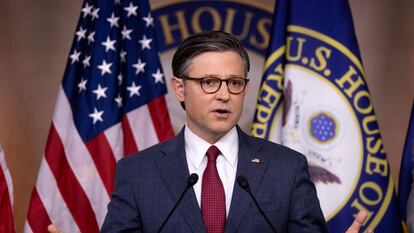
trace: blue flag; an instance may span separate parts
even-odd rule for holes
[[[281,143],[306,155],[308,160],[310,176],[316,187],[323,212],[328,224],[329,231],[333,233],[342,233],[346,231],[359,211],[364,210],[368,215],[362,230],[372,228],[377,233],[398,233],[402,231],[395,193],[390,171],[372,102],[368,89],[360,56],[349,5],[346,0],[278,0],[276,4],[269,46],[252,129],[252,135]]]
[[[414,232],[414,193],[413,188],[414,182],[413,178],[414,174],[413,166],[414,160],[414,102],[413,102],[407,135],[403,153],[401,165],[400,169],[399,186],[399,200],[401,217],[408,226],[409,232]]]

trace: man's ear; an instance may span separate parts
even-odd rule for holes
[[[171,86],[175,93],[176,97],[180,102],[184,102],[184,83],[183,79],[178,79],[180,78],[173,77],[171,80]]]

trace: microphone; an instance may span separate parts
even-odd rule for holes
[[[274,227],[271,223],[267,216],[266,216],[264,212],[259,205],[256,199],[253,195],[250,189],[249,183],[246,177],[242,176],[238,176],[237,179],[237,181],[238,185],[248,193],[254,202],[259,211],[266,221],[271,228],[274,233],[277,233],[275,228]]]
[[[187,177],[187,185],[185,189],[182,193],[178,200],[175,204],[162,224],[157,232],[158,233],[160,233],[164,227],[175,210],[182,199],[185,193],[192,187],[197,183],[198,179],[199,178],[197,174],[193,173]]]

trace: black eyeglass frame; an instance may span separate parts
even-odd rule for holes
[[[250,79],[245,78],[237,77],[226,79],[225,80],[214,77],[204,77],[198,78],[182,75],[184,76],[180,76],[179,78],[184,80],[199,81],[201,89],[206,93],[209,94],[213,94],[219,91],[223,82],[225,82],[227,86],[228,91],[232,94],[236,94],[234,95],[240,94],[244,91],[246,87],[249,80]],[[204,79],[213,79],[221,81],[217,89],[213,92],[208,92],[205,90],[204,89],[202,84]],[[228,82],[235,79],[239,80],[243,80],[245,83],[243,89],[239,92],[235,92],[231,91]]]

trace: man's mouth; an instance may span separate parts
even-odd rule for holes
[[[225,109],[217,109],[213,111],[213,112],[216,118],[217,117],[218,119],[222,118],[220,119],[226,119],[230,116],[231,112],[229,110]]]
[[[221,114],[230,113],[228,110],[224,109],[218,109],[214,111]]]

